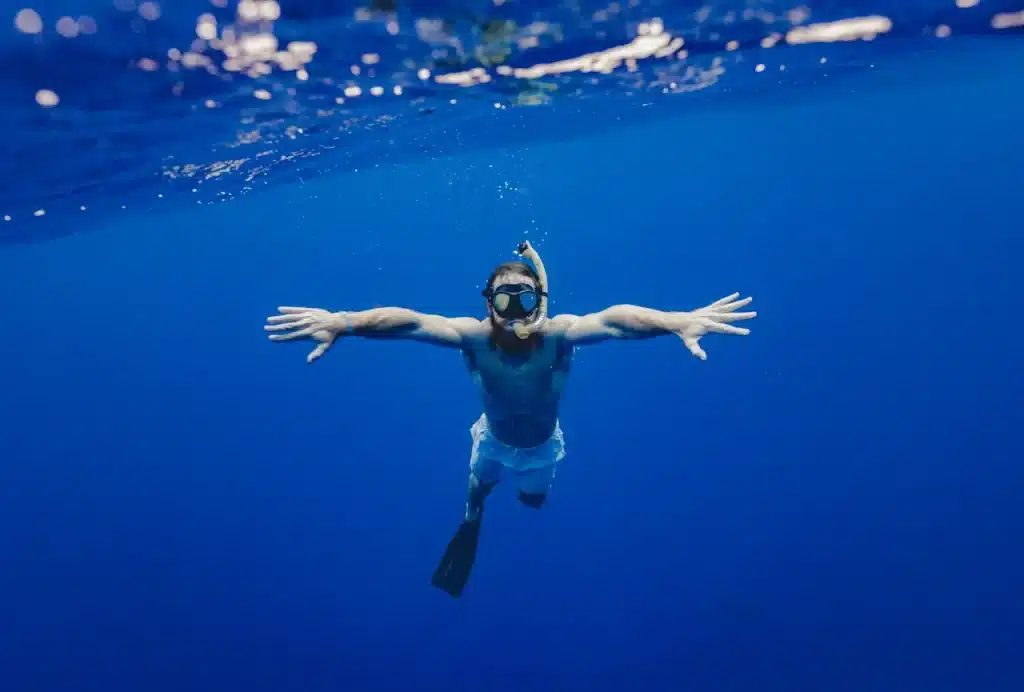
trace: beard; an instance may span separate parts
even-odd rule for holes
[[[509,355],[523,356],[532,352],[539,346],[541,338],[540,333],[532,333],[525,339],[519,338],[512,329],[503,326],[497,321],[492,313],[489,317],[492,326],[491,337],[492,348],[496,348]]]

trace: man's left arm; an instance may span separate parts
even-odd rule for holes
[[[699,339],[708,333],[743,335],[750,334],[748,329],[732,326],[732,322],[751,319],[756,316],[756,312],[737,312],[751,303],[752,298],[738,299],[739,294],[735,293],[709,305],[690,312],[668,312],[632,305],[617,305],[586,316],[562,315],[551,318],[552,328],[570,343],[576,345],[591,344],[612,339],[638,340],[673,334],[681,338],[692,354],[702,360],[706,359],[706,354],[699,344]]]

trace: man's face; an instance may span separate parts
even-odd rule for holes
[[[516,272],[507,272],[497,275],[491,285],[492,294],[488,302],[489,311],[492,322],[501,329],[509,330],[517,323],[525,322],[534,315],[535,307],[539,305],[540,298],[536,281],[529,275]]]

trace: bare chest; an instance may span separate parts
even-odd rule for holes
[[[568,369],[570,354],[562,353],[556,339],[547,339],[536,349],[527,354],[511,355],[485,345],[467,355],[471,372],[485,394],[507,400],[526,400],[556,396],[561,391],[563,378]]]

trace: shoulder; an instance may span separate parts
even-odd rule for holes
[[[563,332],[570,328],[580,319],[579,316],[570,314],[561,314],[548,318],[545,324],[545,329],[549,330],[553,333]]]
[[[561,371],[568,371],[570,367],[575,351],[575,346],[568,337],[568,332],[576,323],[579,318],[574,315],[558,315],[547,320],[542,331],[544,338],[553,346],[554,368]]]
[[[491,335],[492,327],[489,320],[483,320],[471,317],[462,317],[460,318],[450,318],[449,321],[451,325],[459,334],[467,345],[488,341]]]
[[[575,349],[569,333],[578,322],[581,317],[571,314],[563,314],[549,318],[545,323],[542,329],[543,336],[554,343],[558,360],[571,359]]]
[[[547,337],[558,339],[564,339],[569,331],[579,320],[579,316],[568,314],[562,314],[548,318],[545,322],[541,330],[542,334]]]

